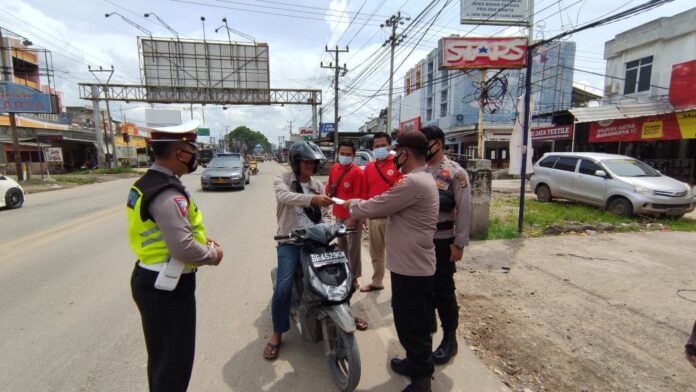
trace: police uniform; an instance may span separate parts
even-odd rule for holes
[[[202,214],[178,177],[170,169],[155,163],[131,188],[127,202],[128,234],[130,245],[138,260],[132,273],[131,282],[132,294],[140,312],[148,356],[148,380],[150,391],[157,392],[186,391],[192,370],[195,344],[196,311],[195,296],[195,273],[198,266],[217,263],[217,253],[213,244],[208,244]],[[175,287],[171,292],[155,288],[157,276],[171,257],[187,263]],[[188,141],[195,140],[195,135],[160,135],[160,137],[173,137],[177,140]]]
[[[470,186],[468,174],[460,165],[445,156],[439,164],[431,165],[427,169],[431,174],[438,188],[440,203],[437,227],[434,237],[435,248],[437,263],[434,278],[434,289],[435,307],[439,316],[446,339],[453,339],[456,344],[456,331],[458,324],[458,306],[455,291],[455,285],[453,276],[456,271],[456,264],[450,260],[451,254],[450,245],[454,245],[461,249],[468,245],[469,241],[470,213]],[[434,329],[436,329],[436,321],[434,318],[433,323]]]

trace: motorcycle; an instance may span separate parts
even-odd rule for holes
[[[354,291],[352,286],[353,278],[345,253],[332,243],[335,238],[345,236],[347,232],[345,225],[321,223],[307,228],[294,230],[288,236],[275,236],[274,240],[301,246],[301,260],[294,277],[290,315],[305,341],[315,343],[324,340],[326,353],[333,380],[341,392],[352,392],[358,385],[361,374],[360,354],[354,335],[356,328],[348,303]],[[275,289],[277,271],[274,269],[271,274],[273,284]]]
[[[249,165],[250,170],[252,174],[253,175],[257,175],[258,173],[257,161],[251,161]]]

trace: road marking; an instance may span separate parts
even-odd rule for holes
[[[0,252],[4,249],[15,249],[15,252],[5,253],[0,256],[0,260],[15,256],[35,248],[39,245],[49,242],[62,235],[70,234],[69,230],[78,226],[83,226],[94,223],[101,219],[122,211],[125,207],[121,205],[114,207],[98,211],[70,221],[52,228],[35,233],[0,245]]]

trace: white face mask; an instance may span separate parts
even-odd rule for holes
[[[373,151],[377,159],[382,160],[386,159],[388,157],[389,153],[387,148],[385,147],[379,147],[381,148],[377,148]]]
[[[345,166],[349,165],[352,161],[352,157],[348,156],[340,156],[338,157],[338,161],[341,165]]]

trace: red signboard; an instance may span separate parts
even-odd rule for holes
[[[420,116],[414,118],[401,122],[400,121],[399,131],[399,135],[400,135],[407,132],[414,131],[420,131],[421,127],[421,121]]]
[[[514,37],[510,38],[480,38],[458,37],[440,38],[439,49],[441,58],[440,69],[485,69],[524,68],[526,64],[526,58],[528,47],[528,42],[527,38]]]
[[[669,99],[671,104],[677,109],[681,109],[696,108],[696,95],[694,92],[694,86],[696,86],[696,59],[688,62],[677,64],[672,67],[671,79],[669,91]]]
[[[537,141],[567,140],[572,138],[572,125],[558,125],[556,126],[552,126],[540,128],[532,128],[532,140]]]
[[[645,117],[594,122],[590,124],[590,130],[589,141],[594,143],[603,142],[636,141],[669,140],[674,140],[696,138],[696,110],[684,112]]]

